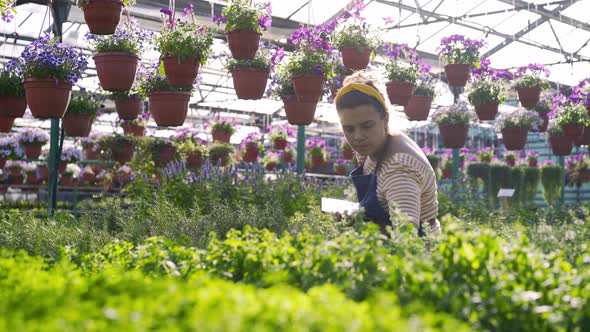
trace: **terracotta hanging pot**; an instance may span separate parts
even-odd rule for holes
[[[117,112],[120,119],[125,120],[132,120],[136,119],[141,111],[142,101],[141,97],[132,97],[130,98],[115,98],[114,100]]]
[[[547,113],[537,113],[539,116],[541,118],[542,122],[538,129],[531,129],[532,132],[546,132],[548,126],[549,120]]]
[[[343,159],[348,160],[352,160],[354,156],[354,151],[350,150],[344,150],[342,151],[343,157]]]
[[[293,77],[292,80],[297,98],[298,101],[303,102],[312,102],[316,103],[320,100],[323,93],[324,86],[325,82],[325,76],[306,74]]]
[[[214,142],[215,141],[223,143],[230,143],[231,134],[219,131],[215,132],[212,132],[212,137]]]
[[[516,89],[518,93],[518,97],[521,104],[525,108],[534,108],[540,100],[540,96],[541,90],[540,88],[532,88],[518,87]]]
[[[193,86],[195,80],[198,74],[200,64],[200,60],[197,58],[193,58],[181,59],[175,56],[162,57],[166,78],[170,84],[175,87],[188,87]]]
[[[574,141],[574,142],[576,146],[586,145],[590,145],[590,127],[586,126],[585,126],[583,130],[583,134],[577,137]]]
[[[535,169],[538,165],[537,161],[535,160],[529,160],[528,163],[529,167],[534,167]]]
[[[123,52],[107,52],[105,53],[99,53],[93,56],[96,66],[97,73],[102,89],[109,91],[125,91],[130,90],[134,82],[139,59],[138,56]]]
[[[571,154],[573,146],[572,140],[568,137],[564,135],[554,136],[549,137],[549,141],[552,149],[553,154],[559,156],[563,156]]]
[[[411,98],[415,85],[409,82],[391,81],[386,84],[386,89],[389,100],[392,105],[397,105],[406,106]]]
[[[61,180],[61,182],[62,186],[67,187],[73,187],[74,185],[74,180],[72,175],[62,175]]]
[[[134,149],[133,143],[129,142],[120,142],[122,143],[112,144],[111,149],[113,159],[121,164],[125,164],[133,159]]]
[[[256,161],[259,155],[259,150],[257,149],[246,149],[242,157],[242,161],[249,163],[254,162]]]
[[[38,183],[38,179],[36,173],[27,173],[26,182],[29,185],[34,185]]]
[[[346,69],[355,71],[362,70],[366,69],[370,61],[372,49],[368,48],[343,48],[341,52],[342,54],[342,61]]]
[[[502,128],[502,133],[504,144],[507,150],[522,150],[527,142],[528,128]]]
[[[38,167],[39,177],[44,181],[46,181],[49,177],[49,170],[47,166],[45,165],[39,165]]]
[[[307,125],[311,124],[314,118],[317,102],[299,102],[296,96],[283,96],[282,98],[284,105],[286,116],[289,124],[294,125]]]
[[[277,150],[283,150],[285,149],[287,144],[287,140],[285,139],[275,139],[273,145],[274,149]]]
[[[449,86],[464,87],[469,79],[471,66],[467,64],[449,64],[444,67],[448,83]]]
[[[145,136],[145,132],[146,130],[144,126],[142,126],[134,124],[122,123],[121,125],[123,129],[125,135],[130,135],[134,136],[141,137]]]
[[[25,96],[20,97],[12,96],[0,96],[0,117],[12,117],[17,118],[23,116],[26,110],[27,106],[27,101]]]
[[[464,146],[467,138],[468,128],[467,126],[462,126],[450,125],[439,125],[439,130],[443,141],[443,145],[447,148],[460,148]]]
[[[191,92],[185,91],[156,91],[149,94],[150,108],[151,112],[155,121],[158,126],[182,126],[187,116],[188,108],[188,104],[191,96]]]
[[[15,175],[11,176],[11,185],[15,185],[18,186],[23,185],[24,181],[24,177],[21,173],[21,175]]]
[[[37,159],[41,155],[44,144],[26,144],[24,145],[23,146],[24,153],[27,159]]]
[[[72,85],[63,81],[57,81],[54,79],[44,79],[26,78],[24,82],[24,86],[26,93],[26,97],[29,108],[33,116],[38,119],[59,118],[63,117],[69,104],[72,89]]]
[[[227,33],[228,44],[233,58],[238,59],[253,59],[258,49],[260,40],[261,34],[255,31],[251,30],[235,30]]]
[[[566,124],[564,125],[563,126],[563,132],[565,136],[569,137],[572,141],[577,139],[584,134],[584,127],[583,125],[573,124]]]
[[[15,119],[14,117],[0,116],[0,132],[3,133],[8,133],[12,130],[14,123]]]
[[[163,167],[167,166],[170,162],[174,160],[176,152],[175,146],[162,145],[164,146],[159,146],[155,148],[152,154],[152,158],[154,162],[157,167]]]
[[[188,167],[191,168],[199,168],[202,166],[203,160],[202,155],[200,151],[195,151],[188,154],[186,162]]]
[[[20,168],[9,168],[8,171],[9,175],[13,176],[17,176],[22,174],[23,170]]]
[[[408,104],[404,107],[404,111],[409,121],[422,121],[427,120],[431,107],[433,98],[432,96],[412,95],[409,100]]]
[[[66,136],[75,137],[88,137],[90,133],[92,127],[93,117],[89,114],[71,113],[67,112],[63,119],[63,125]]]
[[[312,166],[315,167],[319,167],[323,166],[324,162],[324,161],[323,157],[319,156],[312,156]]]
[[[120,20],[121,11],[123,6],[123,2],[116,0],[92,0],[88,3],[84,3],[82,8],[84,13],[85,22],[87,23],[90,33],[100,35],[108,35],[114,33]]]
[[[58,171],[60,174],[64,173],[67,167],[68,163],[68,162],[60,160],[58,163]]]
[[[488,121],[495,120],[496,116],[498,112],[499,104],[497,103],[486,103],[482,104],[478,104],[474,105],[475,111],[476,112],[479,119],[479,120],[484,121]]]
[[[264,70],[248,68],[240,68],[232,71],[232,76],[235,92],[239,99],[252,100],[260,99],[263,97],[269,76],[269,70]]]
[[[86,148],[85,147],[84,151],[86,159],[91,160],[98,160],[100,157],[100,150],[96,150],[96,151],[93,150],[94,146],[90,146]]]

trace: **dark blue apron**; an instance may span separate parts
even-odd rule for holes
[[[357,191],[357,196],[360,207],[363,207],[365,211],[364,219],[375,223],[379,225],[384,233],[387,226],[391,226],[390,215],[388,210],[383,209],[379,203],[377,195],[377,177],[373,174],[363,174],[363,165],[353,170],[350,175],[352,181]],[[422,222],[418,230],[418,236],[425,236],[424,232],[422,228]]]

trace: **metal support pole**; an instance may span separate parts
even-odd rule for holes
[[[460,162],[459,149],[455,148],[454,150],[453,148],[453,162],[452,177],[453,185],[457,186],[457,181],[459,177],[459,166]],[[454,104],[457,104],[459,101],[460,95],[463,90],[463,87],[456,87],[452,86],[451,88],[450,86],[452,93],[453,91],[454,99]]]
[[[565,203],[565,188],[566,184],[565,177],[565,171],[564,173],[565,167],[565,157],[563,156],[559,156],[559,163],[561,167],[562,173],[562,183],[561,188],[560,203],[563,204]]]
[[[50,143],[49,164],[48,166],[49,170],[48,193],[48,215],[52,216],[56,207],[57,183],[57,173],[60,154],[59,147],[59,119],[51,119]]]
[[[305,126],[301,125],[298,126],[297,147],[297,174],[301,175],[304,171],[305,165]]]

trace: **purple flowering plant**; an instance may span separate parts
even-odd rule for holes
[[[433,97],[436,95],[435,86],[435,81],[434,77],[430,75],[427,71],[426,73],[422,73],[416,82],[416,87],[413,94],[417,96],[429,96]],[[428,72],[430,69],[428,66]]]
[[[424,72],[428,72],[430,69],[429,65],[425,64],[420,58],[415,50],[406,44],[400,44],[398,45],[389,43],[384,45],[384,50],[387,60],[385,68],[387,77],[389,81],[394,81],[407,82],[415,84],[417,80]]]
[[[99,110],[105,106],[101,103],[106,99],[103,96],[89,92],[82,88],[80,90],[72,93],[70,101],[67,109],[67,113],[76,114],[88,114],[94,118]]]
[[[351,5],[351,9],[346,11],[339,17],[330,22],[331,25],[336,25],[337,27],[332,34],[332,43],[337,49],[341,51],[345,48],[368,48],[375,51],[380,45],[380,41],[371,28],[366,22],[366,19],[362,16],[362,12],[365,8],[365,5],[362,0],[356,0]]]
[[[333,167],[334,171],[342,170],[342,169],[346,170],[348,166],[349,162],[349,160],[341,159],[337,159],[334,163]]]
[[[323,76],[329,79],[333,78],[336,61],[333,55],[333,48],[330,43],[329,38],[336,26],[334,22],[330,22],[319,25],[308,27],[301,27],[294,32],[291,36],[291,42],[298,47],[289,60],[285,67],[290,77],[293,77],[307,74]]]
[[[25,173],[28,174],[36,174],[37,172],[37,167],[35,163],[29,162],[23,162],[23,168]]]
[[[64,161],[70,163],[76,163],[81,160],[82,155],[80,150],[77,148],[72,146],[70,147],[63,148],[60,158],[61,161]]]
[[[285,125],[271,126],[270,126],[266,129],[266,133],[270,134],[270,139],[272,143],[277,140],[288,140],[288,138],[292,138],[295,137],[295,132],[293,128],[286,124]]]
[[[517,128],[534,129],[538,129],[542,122],[542,121],[537,112],[524,109],[518,109],[510,112],[506,112],[499,114],[495,124],[498,132],[499,132],[506,128]]]
[[[471,70],[472,78],[474,79],[483,78],[487,78],[495,80],[502,80],[509,81],[513,79],[513,76],[511,72],[507,70],[495,69],[491,67],[491,62],[488,58],[483,58],[480,62],[480,67],[472,67]]]
[[[8,160],[6,163],[5,168],[11,170],[23,170],[25,163],[21,161],[15,160]]]
[[[28,128],[21,131],[17,136],[19,143],[23,145],[43,145],[47,143],[49,139],[49,134],[44,130],[40,128]]]
[[[181,60],[192,59],[197,58],[203,66],[210,56],[213,43],[213,37],[211,31],[203,25],[197,23],[194,13],[192,3],[184,11],[183,17],[190,16],[191,21],[174,20],[174,13],[165,9],[161,10],[163,17],[163,30],[160,35],[155,37],[155,49],[160,52],[162,57],[171,56],[176,57]]]
[[[15,159],[20,159],[23,155],[23,151],[21,147],[17,138],[13,136],[6,137],[0,138],[0,158],[6,160]]]
[[[508,99],[507,90],[503,81],[501,80],[495,79],[490,76],[480,76],[472,81],[468,88],[468,93],[467,98],[471,105],[477,105],[493,103],[497,104],[501,104]]]
[[[254,0],[228,0],[228,4],[223,10],[220,16],[216,16],[212,17],[212,21],[218,25],[224,23],[226,32],[230,32],[238,30],[244,30],[255,31],[260,33],[269,29],[272,23],[272,7],[270,1],[266,3],[259,3]]]
[[[22,64],[19,59],[13,59],[8,62],[4,64],[0,71],[0,96],[8,96],[21,97],[25,96],[25,92],[23,84],[22,67],[21,69]]]
[[[455,125],[468,126],[475,121],[476,117],[475,112],[470,109],[467,103],[463,101],[453,105],[444,107],[440,107],[436,110],[432,116],[432,120],[438,125]]]
[[[485,44],[484,40],[471,39],[464,36],[456,34],[451,36],[442,38],[441,43],[437,50],[443,61],[448,64],[465,64],[472,65],[476,67],[480,67],[480,54],[481,50]]]
[[[533,109],[535,111],[540,114],[546,114],[551,115],[550,113],[552,110],[552,102],[550,99],[546,98],[542,98],[536,105]]]
[[[235,131],[235,127],[237,124],[236,120],[233,118],[223,118],[218,115],[217,115],[214,120],[212,125],[211,126],[211,132],[222,132],[231,135],[236,132]],[[203,127],[207,128],[209,126],[209,122],[205,122]]]
[[[494,156],[494,150],[490,147],[483,147],[485,148],[481,148],[476,151],[477,159],[479,161],[483,163],[490,163],[492,160]]]
[[[154,37],[154,33],[150,31],[141,28],[137,19],[133,18],[130,18],[123,23],[118,25],[114,34],[104,36],[87,33],[85,37],[89,44],[90,48],[93,53],[120,52],[124,52],[133,55],[139,56],[145,48],[147,44],[149,44]]]
[[[288,96],[295,96],[295,92],[293,83],[289,74],[285,69],[284,65],[280,65],[270,76],[271,81],[266,92],[266,96],[273,96],[280,99],[280,98]]]
[[[179,152],[181,156],[186,157],[190,154],[196,152],[200,152],[202,157],[205,157],[206,151],[206,147],[207,141],[202,139],[198,137],[199,132],[186,128],[177,128],[175,134],[170,137],[170,140],[176,142]]]
[[[577,86],[572,87],[572,92],[567,98],[568,101],[578,104],[582,104],[588,108],[590,105],[590,79],[583,79]]]
[[[228,162],[231,162],[231,158],[230,158],[234,151],[234,147],[230,144],[218,143],[214,143],[209,145],[207,150],[209,161],[213,164],[218,164],[221,158],[226,158]]]
[[[327,146],[325,140],[319,137],[313,137],[306,140],[306,148],[309,154],[313,157],[319,157],[323,159],[321,160],[327,160],[328,156],[328,151],[327,153],[326,146]]]
[[[247,151],[256,151],[260,154],[263,150],[264,152],[264,147],[262,143],[262,137],[260,133],[258,132],[253,132],[249,134],[242,140],[242,141],[239,146],[239,151],[242,155]]]
[[[550,159],[546,159],[542,161],[541,161],[540,165],[542,166],[540,167],[549,166],[556,166],[555,162],[554,162]]]
[[[123,126],[124,125],[132,125],[137,126],[144,127],[148,124],[149,120],[151,117],[151,113],[149,112],[141,112],[136,119],[130,120],[119,120],[119,125]]]
[[[518,157],[517,153],[513,151],[506,150],[505,152],[504,150],[503,157],[504,161],[509,162],[515,162]]]
[[[542,64],[529,64],[529,65],[517,68],[516,72],[514,76],[516,79],[514,86],[516,88],[539,88],[542,90],[549,89],[549,83],[547,79],[549,77],[550,73],[549,69]]]
[[[91,147],[92,147],[94,152],[100,149],[100,143],[102,139],[106,136],[104,133],[97,132],[93,132],[87,137],[85,137],[81,138],[81,144],[84,149]]]
[[[526,154],[527,161],[530,163],[531,162],[538,162],[539,152],[535,151],[528,151]]]
[[[16,0],[0,0],[0,19],[6,23],[10,23],[14,18],[14,14],[16,14],[16,10],[14,7],[16,4]]]
[[[280,162],[282,154],[276,151],[268,150],[270,151],[265,152],[265,154],[261,161],[263,166],[268,166],[266,165],[273,164],[278,165]]]
[[[51,78],[62,81],[66,81],[71,84],[75,84],[79,79],[88,66],[88,61],[82,50],[76,49],[66,44],[61,43],[54,39],[50,39],[50,35],[46,35],[29,44],[21,54],[19,60],[22,64],[22,70],[25,78],[33,77],[31,78],[42,79]]]
[[[258,51],[253,59],[238,59],[230,58],[226,63],[226,68],[230,73],[237,69],[244,68],[249,68],[273,71],[276,67],[282,60],[284,56],[284,49],[275,47],[269,44],[267,45],[261,44]]]

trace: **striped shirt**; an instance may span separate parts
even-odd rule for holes
[[[396,207],[407,216],[409,220],[418,228],[420,222],[426,222],[436,218],[438,214],[437,185],[434,171],[430,165],[425,163],[408,153],[395,153],[389,158],[383,161],[377,174],[377,197],[382,207],[389,210],[390,215],[394,215]],[[363,167],[364,174],[373,174],[377,164],[368,157],[367,157]]]

